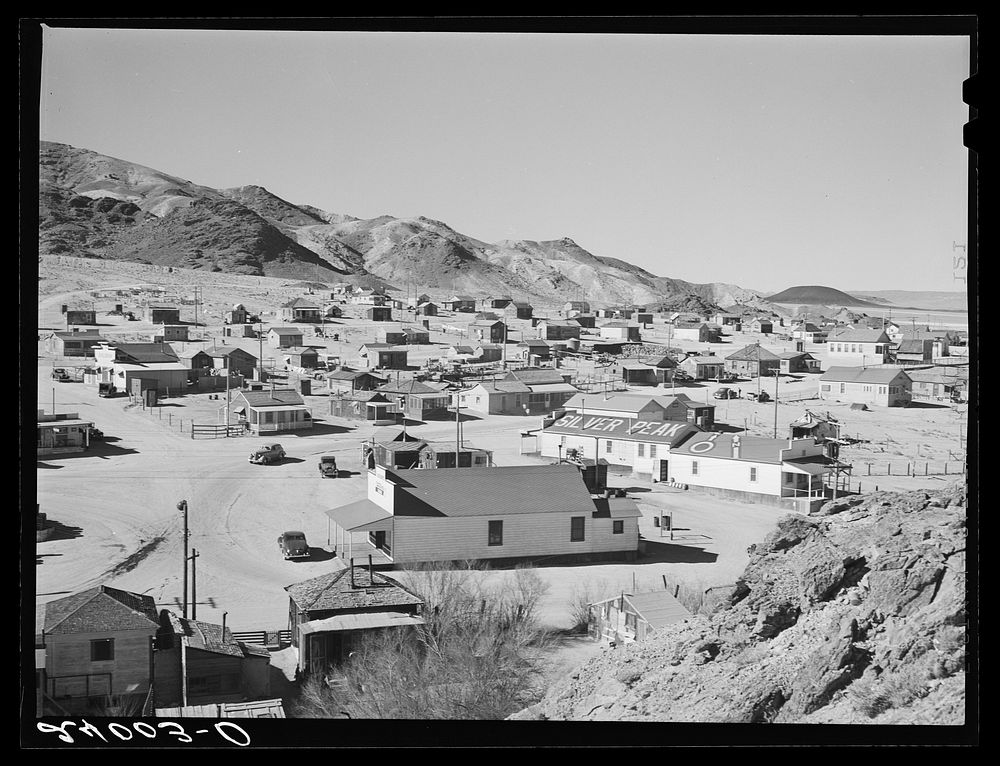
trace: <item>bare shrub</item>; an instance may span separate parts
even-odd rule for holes
[[[424,624],[404,629],[383,630],[373,633],[342,667],[336,669],[334,684],[315,677],[305,683],[293,714],[299,717],[331,717],[413,719],[501,719],[539,700],[543,690],[538,684],[541,655],[546,646],[546,633],[539,627],[538,604],[548,587],[532,568],[520,568],[505,572],[490,572],[471,564],[411,570],[406,578],[408,587],[424,599]]]

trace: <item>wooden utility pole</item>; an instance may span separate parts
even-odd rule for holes
[[[192,553],[189,559],[191,562],[191,573],[192,577],[191,581],[192,585],[191,590],[191,595],[192,619],[197,619],[197,615],[196,574],[196,560],[199,556],[199,555],[196,549],[192,549]]]
[[[183,521],[183,586],[182,609],[182,615],[186,619],[188,615],[188,543],[189,534],[188,525],[188,504],[186,500],[181,500],[177,505],[178,510],[182,511]]]
[[[773,438],[777,439],[778,408],[778,389],[779,377],[778,370],[775,370],[775,384],[774,407],[774,433]]]

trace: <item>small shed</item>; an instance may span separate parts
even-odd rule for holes
[[[668,590],[639,593],[625,593],[589,605],[588,631],[592,638],[619,644],[643,640],[655,631],[691,618],[691,614]]]
[[[385,306],[379,306],[372,306],[365,310],[365,316],[370,321],[383,321],[387,322],[392,321],[392,311],[391,307]]]

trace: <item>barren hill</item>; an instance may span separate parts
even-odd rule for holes
[[[461,233],[442,222],[423,217],[397,218],[388,215],[366,220],[284,200],[256,185],[218,191],[153,169],[62,144],[42,142],[40,152],[40,249],[44,253],[120,259],[164,265],[324,281],[358,281],[478,294],[511,293],[551,300],[581,298],[603,305],[615,303],[661,304],[684,309],[712,310],[722,304],[759,302],[761,294],[729,284],[695,284],[656,275],[618,258],[594,255],[569,238],[542,242],[515,240],[488,243]]]
[[[873,494],[825,503],[816,516],[785,515],[765,541],[750,548],[751,560],[722,608],[658,631],[643,641],[608,650],[554,687],[542,702],[512,717],[519,719],[809,723],[962,724],[965,718],[966,564],[966,489],[962,486],[939,491]]]
[[[779,293],[766,298],[769,302],[783,304],[795,304],[833,306],[852,306],[878,308],[883,308],[882,304],[864,300],[834,288],[815,285],[791,287]]]

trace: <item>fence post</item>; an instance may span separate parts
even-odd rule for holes
[[[868,463],[867,466],[867,475],[871,475],[871,463]]]
[[[929,475],[928,474],[928,464],[929,463],[925,462],[925,476]]]
[[[887,464],[887,472],[886,476],[891,475],[891,463]]]

